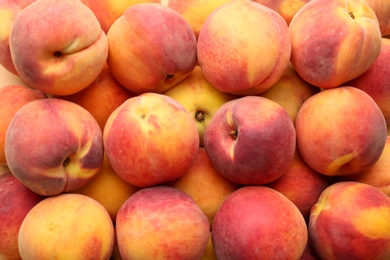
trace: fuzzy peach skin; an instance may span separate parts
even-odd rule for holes
[[[211,120],[205,132],[204,139],[204,146],[209,157],[216,170],[221,173],[224,177],[233,182],[246,185],[256,185],[269,183],[281,177],[288,168],[293,158],[296,147],[296,135],[294,125],[291,119],[285,109],[275,102],[263,97],[255,96],[246,96],[228,102],[222,105],[214,115]]]
[[[389,259],[390,255],[390,198],[378,189],[370,185],[357,182],[348,182],[347,181],[333,184],[323,191],[319,198],[318,202],[313,206],[310,217],[309,224],[309,232],[311,244],[317,255],[322,259]]]
[[[258,94],[270,88],[283,74],[289,62],[291,51],[291,43],[287,25],[284,19],[275,11],[258,3],[247,0],[234,0],[213,11],[207,18],[199,34],[197,47],[198,61],[206,78],[216,88],[221,91],[241,95]]]
[[[266,6],[276,11],[286,20],[287,24],[288,24],[292,21],[291,20],[298,10],[307,3],[311,1],[309,0],[254,0],[252,1],[257,2]]]
[[[390,168],[390,136],[387,136],[386,143],[384,149],[380,156],[378,160],[373,166],[366,170],[358,173],[354,175],[347,176],[343,176],[338,180],[347,181],[354,181],[368,184],[373,186],[377,188],[386,194],[390,197],[390,178],[389,174]]]
[[[5,157],[10,170],[20,181],[36,193],[47,196],[56,195],[64,192],[71,191],[84,185],[92,179],[100,170],[103,160],[103,150],[102,133],[96,121],[90,113],[75,103],[63,100],[51,98],[47,98],[29,102],[17,111],[10,123],[6,133],[5,146]]]
[[[131,185],[118,176],[111,166],[107,156],[104,156],[104,159],[102,167],[98,174],[90,181],[82,187],[71,192],[82,194],[90,197],[94,199],[104,206],[109,214],[113,222],[115,223],[116,217],[118,211],[122,205],[127,199],[129,197],[140,189],[132,185]]]
[[[0,170],[0,203],[1,207],[0,214],[0,259],[16,260],[21,258],[18,248],[18,233],[23,220],[27,214],[37,203],[41,201],[44,197],[37,194],[32,191],[14,177],[10,171],[4,166],[4,170]]]
[[[304,162],[298,151],[296,151],[292,161],[286,172],[278,179],[266,185],[267,186],[281,193],[293,202],[304,216],[305,220],[309,219],[311,207],[316,203],[320,195],[325,188],[329,186],[330,182],[326,176],[315,171]]]
[[[297,146],[304,161],[317,172],[330,176],[354,174],[368,169],[376,163],[380,156],[385,146],[387,135],[387,129],[384,117],[378,106],[375,102],[368,94],[361,90],[350,86],[345,86],[326,90],[316,94],[305,101],[298,112],[296,120]]]
[[[390,124],[390,82],[389,78],[390,72],[390,66],[389,62],[390,56],[390,39],[386,38],[382,38],[382,44],[381,51],[378,57],[368,70],[361,75],[344,84],[348,85],[353,86],[362,90],[369,94],[373,98],[380,108],[385,118],[388,125]]]
[[[108,63],[114,77],[125,87],[134,93],[139,94],[150,92],[161,93],[169,89],[182,80],[193,70],[196,64],[196,48],[197,44],[195,35],[187,21],[178,13],[169,7],[155,3],[144,3],[129,7],[112,25],[107,34],[109,45]]]
[[[43,92],[21,85],[8,85],[0,88],[0,115],[1,113],[0,122],[0,164],[7,164],[5,156],[5,147],[4,149],[5,142],[6,132],[11,121],[16,112],[24,105],[34,100],[43,99],[47,97]]]
[[[174,187],[183,191],[190,195],[208,218],[211,228],[214,217],[217,210],[228,195],[229,195],[240,187],[236,184],[223,177],[215,168],[212,164],[210,159],[204,147],[200,147],[194,163],[184,176],[174,181],[167,184],[168,185]]]
[[[215,254],[218,259],[298,259],[303,253],[307,243],[308,237],[308,233],[305,221],[301,213],[293,203],[280,193],[270,188],[263,186],[245,186],[237,190],[227,197],[217,212],[215,216],[212,233],[212,241]]]
[[[377,16],[381,31],[382,35],[382,36],[386,36],[390,35],[390,1],[384,0],[365,0],[372,8],[375,12]]]
[[[98,123],[102,131],[103,130],[108,118],[114,110],[128,99],[136,95],[122,86],[113,76],[107,64],[102,70],[97,78],[88,86],[79,92],[69,95],[55,95],[54,97],[70,101],[75,103],[81,106],[90,112],[94,117]]]
[[[96,201],[89,197],[81,194],[70,193],[68,194],[62,194],[46,198],[33,207],[26,216],[21,225],[18,237],[18,242],[20,254],[23,259],[71,259],[75,260],[80,259],[109,259],[113,249],[114,239],[114,227],[109,215],[103,206]]]
[[[191,26],[197,38],[198,37],[204,23],[207,18],[214,10],[227,3],[232,0],[171,0],[162,0],[161,3],[171,8],[181,14],[184,18]]]
[[[296,115],[300,107],[306,99],[319,92],[320,89],[308,83],[301,78],[294,68],[290,62],[284,73],[280,79],[269,89],[258,95],[274,101],[283,107],[288,113],[295,125]]]
[[[171,97],[177,101],[187,109],[192,115],[198,130],[200,141],[200,146],[203,146],[204,133],[211,119],[220,106],[228,101],[235,99],[237,96],[220,91],[210,84],[203,74],[200,66],[196,66],[192,72],[187,77],[163,94]]]
[[[0,30],[0,63],[6,70],[14,75],[18,75],[12,60],[9,42],[9,38],[11,29],[14,21],[16,17],[22,9],[23,10],[26,6],[37,0],[0,0],[0,25],[1,23]]]
[[[123,259],[199,259],[204,254],[210,235],[209,223],[206,216],[191,197],[181,190],[166,186],[157,186],[142,189],[138,191],[126,200],[118,212],[116,223],[117,240],[120,254]]]
[[[129,99],[120,106],[112,113],[107,122],[103,134],[104,148],[113,170],[122,178],[129,183],[138,187],[146,187],[174,180],[183,176],[191,166],[195,160],[199,146],[199,137],[196,126],[191,114],[179,103],[171,97],[156,93],[146,93]]]
[[[105,65],[108,53],[108,43],[106,35],[102,30],[96,17],[92,11],[78,0],[40,0],[29,5],[21,11],[15,19],[9,37],[9,41],[12,59],[19,76],[30,86],[49,94],[64,95],[76,93],[93,82]]]
[[[364,0],[316,0],[305,4],[294,16],[289,26],[292,48],[291,57],[291,61],[299,75],[306,81],[311,84],[324,89],[336,87],[360,75],[368,69],[379,55],[381,47],[381,34],[378,20],[374,11]]]
[[[125,1],[107,0],[98,1],[92,0],[79,0],[86,5],[92,10],[99,21],[104,32],[107,33],[112,24],[124,13],[127,8],[136,4],[145,3],[160,3],[160,0],[123,0]]]

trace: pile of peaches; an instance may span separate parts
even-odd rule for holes
[[[390,259],[390,139],[387,134],[390,120],[390,2],[385,0],[172,0],[0,0],[0,259],[73,259],[293,259]]]

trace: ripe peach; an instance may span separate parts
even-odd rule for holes
[[[55,195],[76,189],[86,184],[99,172],[103,161],[103,150],[102,133],[96,121],[90,113],[79,105],[68,101],[52,98],[45,98],[32,101],[26,104],[17,111],[12,119],[6,132],[5,145],[5,155],[8,167],[15,177],[36,193],[47,196]]]

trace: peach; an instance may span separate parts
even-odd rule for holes
[[[9,40],[10,49],[13,63],[18,74],[28,85],[49,94],[58,95],[66,95],[75,93],[86,87],[93,82],[105,65],[108,53],[108,43],[106,35],[102,30],[96,17],[92,11],[78,0],[63,1],[51,0],[40,0],[32,3],[19,12],[13,23],[10,33]]]
[[[377,188],[386,194],[390,197],[390,178],[389,174],[390,168],[390,136],[387,136],[386,142],[384,148],[384,149],[376,163],[368,169],[360,172],[356,174],[347,176],[342,176],[335,181],[352,181],[364,183],[371,185]]]
[[[35,193],[29,189],[14,177],[8,169],[4,165],[4,169],[0,173],[0,203],[1,207],[0,212],[0,255],[0,259],[16,260],[21,258],[18,248],[18,235],[21,224],[27,214],[35,205],[41,201],[44,197]]]
[[[43,99],[47,97],[42,91],[32,89],[28,87],[21,85],[7,85],[3,87],[0,87],[0,114],[2,115],[0,118],[0,164],[7,164],[5,156],[5,147],[4,149],[5,142],[6,132],[11,121],[16,112],[24,105],[34,100]]]
[[[200,146],[203,146],[204,133],[211,119],[220,106],[230,100],[237,98],[237,96],[217,90],[215,87],[210,84],[204,76],[200,66],[196,66],[192,72],[187,77],[163,94],[171,97],[177,101],[187,109],[192,114],[198,130],[200,141]]]
[[[25,82],[18,76],[12,73],[6,69],[1,64],[0,66],[0,88],[9,85],[16,85],[27,86],[28,88],[28,84]]]
[[[216,170],[229,180],[236,183],[246,185],[256,185],[269,183],[279,178],[288,168],[293,158],[296,147],[296,135],[294,125],[286,110],[281,106],[275,102],[263,97],[255,96],[246,96],[224,103],[217,111],[212,118],[204,134],[204,146],[209,157]]]
[[[163,93],[185,78],[194,68],[196,64],[196,52],[197,44],[195,35],[187,21],[178,13],[172,9],[161,4],[153,3],[143,3],[129,7],[112,25],[107,34],[109,46],[108,63],[114,77],[125,87],[136,94],[142,94],[148,92]]]
[[[365,0],[375,12],[377,16],[382,36],[385,36],[390,35],[390,2],[386,0]]]
[[[47,196],[55,195],[76,189],[88,183],[100,170],[103,160],[103,150],[102,133],[96,121],[90,113],[75,103],[63,100],[51,98],[46,98],[32,101],[26,104],[16,112],[7,129],[5,141],[5,155],[8,167],[15,177],[36,193]]]
[[[122,1],[110,0],[103,0],[99,1],[91,0],[79,0],[86,5],[92,10],[99,21],[104,32],[107,33],[112,24],[124,13],[127,8],[136,4],[145,3],[160,3],[160,0],[126,0]]]
[[[348,86],[343,86],[338,88],[328,89],[314,95],[305,101],[298,112],[296,120],[297,146],[304,161],[317,172],[330,176],[354,174],[368,169],[376,163],[380,156],[386,143],[387,131],[386,123],[383,115],[380,109],[373,99],[365,92],[357,88]]]
[[[257,2],[266,6],[276,11],[285,19],[287,24],[289,24],[294,15],[296,14],[299,9],[307,3],[311,1],[309,0],[254,0],[252,1]]]
[[[119,250],[123,259],[200,259],[205,252],[210,235],[209,224],[206,216],[191,197],[184,192],[172,187],[164,186],[157,186],[142,189],[133,194],[123,205],[120,209],[117,216],[116,227],[117,237]]]
[[[167,1],[162,0],[161,3],[171,8],[176,11],[183,16],[185,20],[189,23],[197,38],[198,38],[200,32],[205,21],[208,17],[214,10],[227,3],[232,0],[212,0],[207,1],[201,0],[165,0]]]
[[[267,186],[281,193],[293,202],[304,216],[305,220],[309,219],[311,207],[317,202],[320,195],[325,188],[329,186],[330,182],[326,176],[315,171],[304,162],[298,151],[296,151],[292,161],[286,172],[278,179],[266,185]]]
[[[317,0],[308,2],[295,14],[289,25],[292,49],[291,56],[291,61],[299,75],[306,81],[311,84],[324,89],[336,87],[360,75],[368,69],[379,55],[381,47],[381,34],[377,17],[373,9],[363,0]]]
[[[55,96],[57,98],[67,100],[75,103],[81,106],[90,112],[94,117],[98,123],[102,131],[108,118],[115,109],[128,99],[136,95],[122,86],[113,76],[107,63],[97,78],[88,86],[84,89],[74,94],[69,95]]]
[[[109,215],[103,206],[88,196],[72,193],[67,193],[45,198],[31,209],[24,219],[21,225],[18,237],[18,242],[20,254],[23,259],[84,259],[87,257],[90,259],[109,259],[113,250],[114,238],[114,226]]]
[[[174,180],[183,176],[192,165],[196,157],[199,147],[199,135],[194,121],[191,115],[182,105],[172,98],[159,93],[145,93],[127,100],[112,113],[109,117],[103,132],[103,141],[106,154],[114,171],[122,178],[129,183],[138,187],[146,187]]]
[[[390,73],[390,65],[388,61],[390,57],[390,39],[382,38],[382,44],[381,51],[378,57],[370,67],[370,68],[361,75],[344,84],[348,85],[353,86],[362,90],[369,94],[379,106],[385,118],[388,125],[390,124],[390,82],[388,76]]]
[[[320,196],[318,202],[313,206],[310,217],[309,224],[309,232],[311,244],[314,251],[321,259],[389,259],[390,255],[390,198],[378,189],[370,185],[362,183],[345,181],[333,184],[326,188]]]
[[[223,177],[215,168],[212,164],[210,159],[204,148],[200,147],[194,163],[184,176],[168,184],[170,186],[174,187],[183,191],[192,197],[208,218],[211,228],[214,217],[217,210],[228,195],[235,191],[240,186]]]
[[[282,194],[270,188],[263,186],[244,186],[228,196],[216,213],[212,233],[212,241],[215,254],[218,259],[298,259],[303,253],[307,243],[308,237],[307,227],[304,218],[296,206]]]
[[[288,113],[295,125],[296,115],[300,107],[306,99],[319,92],[320,89],[308,83],[301,78],[294,68],[290,62],[284,73],[280,79],[269,89],[258,95],[274,101],[283,107]]]
[[[0,64],[2,68],[9,72],[13,75],[18,75],[12,60],[9,42],[9,38],[11,29],[14,21],[16,17],[19,13],[23,9],[30,4],[37,0],[2,0],[0,3],[0,25],[1,23],[0,32]]]
[[[107,156],[104,156],[103,164],[101,169],[95,177],[84,186],[73,191],[73,193],[77,193],[85,195],[90,197],[102,204],[110,215],[113,222],[115,222],[117,213],[119,209],[126,200],[140,188],[133,186],[126,182],[116,174],[112,168],[108,159]]]
[[[289,62],[291,51],[291,45],[288,27],[284,19],[275,11],[261,4],[248,0],[235,0],[221,6],[210,14],[204,23],[199,35],[197,48],[199,64],[202,68],[204,75],[213,86],[221,91],[241,95],[258,94],[270,88],[283,74]]]

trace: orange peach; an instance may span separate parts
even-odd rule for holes
[[[384,36],[390,35],[390,1],[386,0],[365,0],[375,12],[377,16],[381,31],[383,37]]]
[[[82,187],[73,191],[73,193],[77,193],[85,195],[90,197],[97,201],[105,207],[111,218],[113,222],[115,222],[117,213],[119,209],[126,200],[140,188],[133,186],[126,182],[115,173],[111,166],[109,161],[105,155],[102,167],[98,174],[88,183]]]
[[[283,107],[288,113],[295,125],[296,115],[300,107],[306,99],[320,91],[320,89],[308,83],[301,78],[294,68],[290,62],[288,67],[280,79],[269,89],[259,95],[260,96],[265,97],[277,103]]]
[[[92,10],[99,21],[104,32],[107,33],[112,24],[124,13],[127,8],[136,4],[145,3],[160,3],[160,0],[124,0],[120,1],[112,0],[102,0],[98,1],[92,0],[79,0],[86,5]]]
[[[266,6],[276,11],[286,20],[287,24],[288,24],[292,21],[291,20],[298,10],[307,3],[311,1],[309,0],[254,0],[252,1],[257,2]]]
[[[360,75],[368,69],[379,55],[381,47],[381,34],[378,20],[374,11],[364,0],[318,0],[308,2],[295,14],[289,25],[292,46],[291,61],[299,75],[306,81],[311,84],[324,89],[336,87]]]
[[[191,196],[208,218],[211,228],[214,217],[217,210],[228,195],[235,191],[240,186],[223,177],[215,168],[212,164],[210,159],[204,148],[201,147],[193,164],[184,176],[168,184],[169,185],[185,192]]]
[[[44,197],[37,194],[32,191],[14,177],[10,171],[6,168],[0,171],[0,220],[0,259],[14,260],[21,259],[18,248],[18,233],[23,220],[27,214],[35,205],[41,201]]]
[[[192,72],[183,80],[167,91],[162,94],[172,97],[187,109],[192,114],[198,130],[200,141],[200,146],[203,146],[203,141],[204,133],[211,119],[220,106],[230,100],[237,98],[237,96],[220,91],[210,84],[204,76],[200,66],[196,66]]]
[[[389,259],[390,255],[390,198],[385,194],[375,187],[364,183],[344,181],[333,184],[326,188],[320,196],[318,202],[313,206],[310,217],[309,224],[309,232],[311,244],[314,251],[321,259]]]
[[[209,223],[206,216],[189,195],[182,191],[172,187],[164,186],[156,186],[142,189],[133,194],[123,205],[118,212],[116,223],[116,228],[119,251],[123,259],[200,259],[205,252],[210,235]]]
[[[213,86],[221,91],[240,95],[258,94],[270,88],[283,74],[288,64],[291,53],[291,45],[288,27],[284,19],[275,11],[265,6],[250,0],[233,0],[213,11],[207,18],[199,34],[197,48],[199,64],[202,68],[204,75]]]
[[[181,14],[184,18],[190,25],[196,36],[198,37],[203,25],[205,21],[208,17],[214,10],[227,3],[232,0],[210,0],[206,1],[202,0],[165,0],[167,1],[162,0],[161,3],[171,8]]]
[[[192,165],[196,157],[199,147],[199,135],[194,121],[191,115],[182,105],[172,98],[159,93],[145,93],[127,100],[112,113],[108,119],[103,134],[103,139],[105,151],[113,169],[119,176],[132,185],[139,187],[146,187],[155,185],[174,180],[183,176]]]
[[[0,65],[6,70],[14,75],[18,75],[12,60],[10,48],[9,43],[9,38],[11,29],[14,21],[16,17],[20,12],[22,10],[27,6],[37,0],[2,0],[0,3],[0,25],[1,23],[0,30]]]
[[[357,88],[348,86],[343,86],[338,88],[328,89],[320,92],[307,99],[302,105],[297,115],[296,120],[297,146],[304,161],[317,172],[330,176],[354,174],[368,169],[377,162],[385,146],[387,134],[387,129],[384,117],[380,109],[373,99],[365,92]]]
[[[96,201],[89,197],[81,194],[68,193],[49,197],[41,201],[30,210],[22,222],[19,232],[18,239],[19,251],[22,259],[73,259],[73,260],[89,258],[90,259],[109,259],[113,250],[114,238],[114,226],[109,215],[103,206]]]
[[[307,243],[308,237],[307,227],[304,218],[296,206],[282,194],[270,188],[263,186],[245,186],[235,191],[227,197],[217,212],[215,216],[212,233],[212,238],[213,248],[217,259],[298,259],[303,253]]]
[[[46,98],[46,96],[42,91],[32,89],[28,87],[21,85],[8,85],[0,88],[0,115],[1,113],[0,122],[0,164],[6,164],[5,151],[4,149],[6,132],[11,121],[16,112],[24,105],[31,101]]]
[[[390,69],[390,65],[388,61],[390,57],[390,39],[382,38],[382,44],[381,51],[378,57],[368,70],[361,75],[344,84],[356,87],[364,91],[370,95],[379,106],[385,118],[388,125],[390,124],[390,83],[389,79]]]
[[[297,150],[292,161],[286,172],[278,179],[266,185],[267,186],[281,193],[294,203],[300,211],[306,220],[308,220],[311,208],[318,200],[318,198],[324,189],[329,186],[330,183],[327,177],[315,171],[304,162]]]
[[[112,25],[107,34],[109,46],[108,63],[114,77],[125,87],[136,94],[151,92],[161,93],[166,91],[185,78],[194,68],[196,64],[196,48],[197,44],[195,35],[187,21],[178,13],[169,7],[156,3],[143,3],[129,7]]]
[[[103,131],[106,121],[113,111],[129,98],[136,95],[124,88],[113,76],[107,64],[96,79],[86,88],[74,94],[70,95],[54,96],[57,98],[67,100],[75,103],[81,106],[90,112],[94,117],[98,123],[102,131]]]
[[[5,155],[8,167],[15,177],[36,193],[47,196],[55,195],[76,189],[88,183],[100,170],[103,160],[103,150],[102,133],[98,124],[89,112],[77,104],[63,100],[51,98],[46,98],[32,101],[26,104],[16,112],[7,129],[5,141]]]
[[[40,0],[32,3],[19,12],[13,23],[9,38],[9,42],[12,60],[18,74],[30,87],[38,89],[46,93],[56,95],[66,95],[75,93],[86,87],[94,81],[106,63],[108,52],[108,43],[106,35],[102,30],[96,17],[90,9],[78,0],[63,1],[51,0]]]

